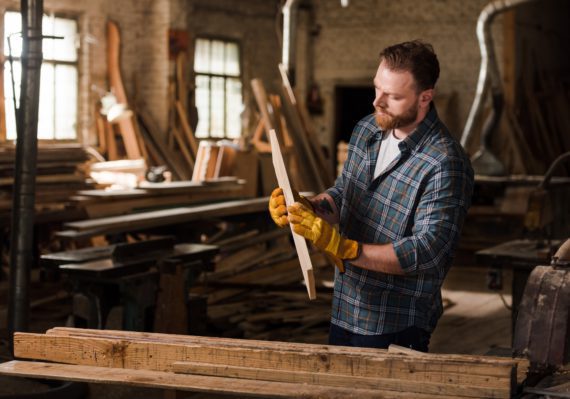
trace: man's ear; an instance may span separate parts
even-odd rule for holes
[[[419,98],[419,106],[422,107],[426,107],[429,105],[433,98],[434,94],[434,89],[429,89],[421,92]]]

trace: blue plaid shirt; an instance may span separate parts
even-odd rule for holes
[[[458,142],[453,138],[438,117],[433,103],[430,111],[412,134],[399,143],[400,154],[375,180],[373,176],[383,133],[377,125],[373,114],[363,118],[355,127],[348,148],[348,156],[343,169],[334,186],[326,191],[334,200],[340,215],[339,229],[342,235],[362,243],[381,244],[392,243],[405,275],[400,276],[365,270],[345,261],[345,273],[336,275],[332,311],[332,323],[354,333],[366,335],[393,333],[414,325],[432,333],[442,312],[441,285],[450,266],[466,213],[470,205],[473,186],[473,172],[469,159]]]

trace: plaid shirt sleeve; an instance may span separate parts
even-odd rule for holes
[[[466,213],[469,207],[472,191],[473,171],[462,159],[455,157],[446,157],[434,169],[428,180],[423,194],[418,205],[412,235],[393,242],[395,251],[404,272],[408,275],[415,275],[419,273],[434,273],[439,274],[445,271],[438,269],[446,264],[445,259],[451,257],[457,243]]]

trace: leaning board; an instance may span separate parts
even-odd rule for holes
[[[275,130],[271,129],[269,133],[272,152],[272,159],[278,183],[284,193],[286,203],[287,207],[295,202],[293,194],[285,167],[278,140],[276,135]],[[301,236],[293,232],[291,227],[293,238],[309,297],[311,300],[316,299],[316,295],[315,284],[312,265],[307,245],[305,239]]]

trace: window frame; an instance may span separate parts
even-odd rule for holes
[[[53,59],[46,60],[42,55],[42,66],[45,64],[51,64],[55,73],[56,65],[65,65],[75,67],[77,75],[76,102],[75,139],[68,138],[62,139],[52,138],[46,139],[38,137],[38,142],[45,144],[72,144],[81,142],[80,135],[80,121],[81,117],[80,112],[80,98],[81,74],[80,68],[81,58],[81,25],[80,23],[81,17],[78,13],[74,13],[59,11],[44,10],[43,16],[73,20],[77,28],[77,38],[79,41],[79,46],[76,50],[76,61],[55,60]],[[6,8],[2,13],[2,39],[3,43],[6,35],[4,22],[6,13],[17,13],[21,15],[21,10],[10,8]],[[10,57],[3,52],[8,50],[3,48],[1,56],[2,77],[4,79],[4,72],[5,64],[10,62]],[[5,135],[0,138],[0,142],[4,143],[15,142],[16,139],[8,139],[7,125]],[[12,61],[21,63],[21,56],[12,56]],[[13,106],[9,112],[4,98],[5,113],[14,112]],[[55,88],[57,80],[53,79],[54,98],[57,91]],[[56,113],[55,107],[57,101],[53,101],[52,115]],[[4,86],[4,97],[6,96]],[[19,83],[15,82],[16,86]]]
[[[208,78],[209,82],[208,93],[209,91],[209,110],[208,114],[210,118],[210,122],[208,125],[208,135],[205,137],[199,137],[199,140],[235,140],[235,138],[228,137],[226,125],[227,123],[227,96],[226,85],[227,79],[238,79],[241,84],[241,92],[242,104],[244,99],[243,64],[243,47],[241,41],[237,39],[216,35],[200,34],[195,37],[193,45],[194,45],[192,61],[192,68],[195,87],[197,88],[196,79],[199,76],[204,76]],[[239,74],[235,76],[215,73],[196,72],[194,66],[196,54],[197,42],[198,40],[219,41],[236,44],[238,49],[238,56]],[[212,104],[211,100],[212,86],[212,78],[223,78],[224,84],[224,116],[223,120],[224,132],[224,137],[218,137],[212,136],[211,131]],[[240,125],[240,132],[239,137],[243,136],[243,126]]]

